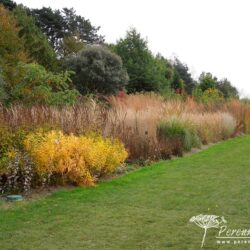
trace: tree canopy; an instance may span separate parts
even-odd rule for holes
[[[190,95],[192,94],[192,92],[195,88],[196,84],[189,71],[189,69],[187,65],[183,63],[177,58],[175,58],[174,62],[175,78],[175,82],[176,82],[174,85],[178,85],[176,83],[179,82],[179,89],[180,88],[184,88],[186,92]]]
[[[179,59],[169,60],[159,53],[155,55],[149,48],[147,40],[134,28],[129,29],[124,38],[120,38],[115,44],[104,44],[104,37],[99,34],[100,27],[93,26],[89,20],[77,14],[73,8],[53,9],[46,7],[39,9],[33,9],[17,4],[11,0],[0,0],[0,101],[7,100],[21,100],[25,103],[25,94],[18,96],[17,90],[25,83],[23,74],[24,72],[33,77],[35,72],[38,76],[37,81],[43,83],[38,86],[32,86],[32,80],[29,79],[29,83],[22,91],[26,91],[30,89],[34,92],[41,88],[46,89],[48,96],[54,95],[55,84],[52,88],[46,84],[45,78],[62,77],[66,75],[72,79],[66,79],[67,87],[62,91],[57,89],[55,97],[65,99],[71,97],[65,93],[73,93],[68,83],[72,80],[74,88],[82,94],[92,93],[97,94],[115,94],[118,90],[125,89],[128,93],[153,91],[165,96],[179,94],[184,96],[191,95],[206,100],[217,100],[235,98],[240,97],[237,90],[227,78],[219,80],[209,72],[203,72],[197,81],[193,79],[188,66]],[[67,75],[64,69],[72,71],[72,75]],[[60,103],[58,99],[50,102],[51,103]],[[29,99],[35,101],[30,92]],[[10,93],[15,93],[12,99]]]
[[[199,83],[198,88],[203,92],[208,91],[206,90],[214,89],[218,90],[221,95],[226,99],[233,98],[238,98],[239,94],[238,95],[238,90],[233,86],[232,85],[230,81],[225,78],[220,80],[218,80],[218,78],[214,76],[210,73],[202,72],[202,73],[199,78]]]
[[[24,48],[24,40],[18,36],[20,29],[18,28],[16,20],[13,14],[9,10],[5,9],[3,5],[0,5],[0,62],[0,66],[7,81],[8,79],[12,85],[15,77],[14,70],[19,61],[26,62],[27,60],[27,55]]]
[[[217,83],[218,80],[216,76],[215,78],[211,73],[202,72],[199,78],[199,87],[203,92],[207,90],[208,89],[212,89],[216,88],[218,84]]]
[[[80,42],[88,44],[92,44],[101,43],[104,41],[104,37],[98,34],[100,27],[96,27],[92,25],[90,21],[81,16],[76,14],[75,10],[73,8],[67,9],[69,8],[64,8],[61,10],[54,10],[50,8],[44,7],[41,9],[35,9],[31,10],[31,14],[36,17],[36,21],[38,26],[47,36],[51,44],[55,50],[60,56],[64,56],[64,51],[62,47],[62,42],[65,37],[74,37],[78,38]]]
[[[52,47],[50,45],[48,41],[46,36],[42,33],[36,25],[35,20],[32,16],[28,16],[25,9],[19,6],[13,10],[19,29],[18,35],[24,42],[24,47],[28,54],[31,61],[35,61],[48,69],[53,70],[56,68],[57,61],[56,54]]]
[[[234,87],[228,79],[225,78],[221,80],[218,83],[218,90],[222,93],[224,98],[226,99],[233,98],[238,98],[239,96],[239,94],[237,88]]]
[[[113,50],[121,57],[130,79],[127,88],[129,92],[150,91],[159,91],[164,84],[164,83],[168,84],[166,77],[168,73],[167,72],[168,67],[166,63],[162,58],[155,58],[152,54],[148,47],[147,41],[140,36],[142,35],[135,30],[137,29],[130,29],[127,33],[125,38],[119,40],[116,45],[113,46]]]
[[[126,71],[123,67],[121,58],[117,55],[111,52],[107,49],[100,46],[96,46],[92,47],[88,47],[81,51],[76,54],[78,55],[72,55],[65,60],[65,65],[66,69],[74,71],[75,73],[72,77],[73,83],[78,91],[82,94],[92,93],[111,94],[115,93],[126,85],[128,81],[128,76]]]
[[[20,102],[31,105],[34,104],[51,104],[55,105],[65,104],[74,104],[76,101],[79,94],[76,90],[69,87],[70,81],[70,72],[64,72],[56,74],[46,70],[43,66],[34,63],[28,64],[23,64],[21,63],[18,65],[19,79],[18,83],[13,86],[8,92],[8,102]]]
[[[16,9],[17,4],[11,0],[0,0],[0,4],[1,4],[7,9],[12,11],[15,7]]]

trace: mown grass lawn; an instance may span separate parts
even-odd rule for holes
[[[212,214],[224,216],[230,228],[250,228],[250,136],[246,136],[220,143],[194,155],[169,161],[163,161],[128,174],[118,179],[103,183],[94,188],[77,188],[73,190],[56,192],[49,197],[34,201],[17,203],[7,208],[3,205],[0,209],[0,249],[90,249],[199,249],[204,231],[188,221],[192,216],[200,214]],[[218,245],[215,238],[218,229],[209,229],[204,249],[250,249],[250,245]]]

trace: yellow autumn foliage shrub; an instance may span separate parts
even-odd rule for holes
[[[38,132],[29,134],[24,141],[25,148],[31,155],[35,162],[38,174],[57,173],[62,174],[62,176],[66,176],[71,181],[81,186],[86,185],[93,185],[96,179],[96,177],[104,174],[111,173],[124,162],[128,155],[122,143],[117,140],[109,138],[103,138],[102,136],[94,134],[76,136],[72,134],[66,135],[60,131],[53,130],[49,132],[38,131]]]

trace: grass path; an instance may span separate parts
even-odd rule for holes
[[[61,191],[41,200],[17,203],[10,208],[0,208],[0,249],[33,249],[46,249],[50,250],[63,249],[92,249],[96,250],[103,249],[178,249],[182,250],[189,249],[199,249],[203,234],[203,230],[189,222],[190,217],[200,214],[213,214],[224,216],[230,228],[250,228],[250,136],[246,136],[220,143],[196,154],[190,156],[169,161],[163,161],[128,174],[118,179],[103,183],[94,188],[78,188],[68,191]],[[204,249],[250,249],[250,244],[237,246],[220,246],[216,244],[215,237],[217,229],[209,229],[206,239]]]

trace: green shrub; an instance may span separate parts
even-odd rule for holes
[[[6,102],[6,101],[8,97],[8,95],[6,89],[6,83],[3,76],[1,66],[0,69],[0,103],[2,103]]]
[[[193,95],[196,101],[199,102],[203,103],[207,105],[212,104],[217,104],[221,103],[224,99],[222,94],[218,89],[214,88],[209,88],[202,92],[201,88],[197,87],[193,92]]]
[[[17,71],[20,79],[19,82],[12,87],[10,92],[11,98],[10,102],[19,102],[27,104],[45,104],[54,105],[69,104],[73,104],[77,101],[77,97],[80,95],[79,92],[74,89],[70,89],[69,86],[71,82],[70,77],[71,73],[66,71],[66,72],[55,74],[46,70],[43,66],[36,64],[32,63],[30,64],[19,64]]]
[[[200,139],[197,134],[197,132],[190,124],[181,122],[176,118],[175,118],[165,121],[161,121],[157,126],[157,136],[159,141],[166,145],[166,147],[170,147],[170,149],[171,153],[179,155],[181,155],[185,149],[187,151],[191,150],[191,148],[196,147],[200,147],[201,143]]]

